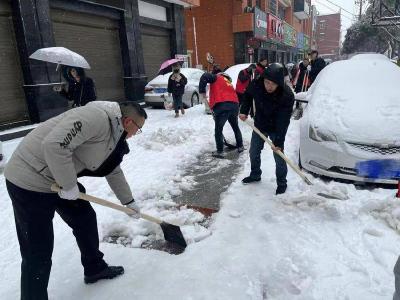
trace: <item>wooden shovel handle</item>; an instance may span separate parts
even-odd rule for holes
[[[288,165],[302,178],[308,185],[312,185],[312,183],[299,168],[284,155],[282,151],[278,150],[279,151],[275,151],[281,158],[285,160]],[[252,124],[250,120],[246,120],[245,122],[270,146],[274,146],[274,144],[253,124]]]
[[[127,213],[129,215],[135,214],[137,212],[136,211],[128,207],[121,205],[99,198],[83,193],[79,193],[79,199],[98,204],[107,207]],[[140,217],[154,223],[160,224],[164,222],[163,221],[154,217],[141,213],[140,212]],[[59,192],[61,190],[59,186],[56,184],[51,185],[51,190],[55,192]]]

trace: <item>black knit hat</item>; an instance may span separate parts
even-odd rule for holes
[[[265,69],[263,75],[264,79],[270,80],[271,81],[277,84],[281,87],[284,87],[284,70],[283,66],[279,63],[272,63]]]

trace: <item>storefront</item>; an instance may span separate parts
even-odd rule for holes
[[[269,43],[266,44],[268,52],[268,57],[269,63],[278,62],[283,63],[285,55],[286,49],[282,44],[283,40],[283,21],[277,17],[269,13],[267,18],[268,26],[267,34]]]
[[[289,51],[286,54],[286,59],[285,63],[294,62],[295,60],[295,55],[297,51],[296,47],[297,37],[297,31],[291,26],[288,23],[284,22],[284,26],[283,43],[287,46],[289,47]]]
[[[73,1],[57,0],[30,1],[26,0],[0,0],[0,57],[3,62],[0,67],[0,75],[2,79],[2,88],[0,92],[0,100],[3,108],[0,114],[0,127],[5,123],[40,122],[63,112],[69,107],[66,98],[56,94],[54,86],[60,86],[60,75],[54,64],[29,59],[30,55],[38,49],[48,47],[63,46],[84,56],[92,67],[86,74],[94,80],[99,100],[126,101],[142,101],[144,97],[144,85],[154,77],[163,61],[177,54],[186,54],[186,48],[183,5],[189,6],[190,1],[156,0],[77,0]]]
[[[299,61],[303,59],[304,57],[304,33],[300,32],[297,32],[297,41],[296,45],[297,49],[296,61]]]

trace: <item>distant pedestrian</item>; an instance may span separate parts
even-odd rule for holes
[[[209,106],[213,113],[215,124],[215,139],[217,151],[212,153],[213,157],[224,158],[225,156],[223,149],[224,145],[223,128],[226,122],[228,121],[234,131],[236,142],[236,146],[239,153],[244,151],[241,131],[238,124],[239,102],[237,95],[233,87],[231,78],[227,74],[223,73],[217,74],[204,73],[200,78],[199,91],[202,94],[203,102],[206,102],[206,88],[207,84],[210,84],[209,100]]]
[[[300,62],[299,67],[294,79],[293,84],[295,87],[295,92],[297,93],[307,91],[309,87],[309,80],[308,75],[309,71],[308,70],[309,62],[308,58],[304,58],[302,62]]]
[[[68,99],[73,102],[72,107],[77,107],[86,105],[88,103],[97,99],[95,85],[93,80],[89,77],[85,75],[85,71],[81,68],[71,67],[67,67],[66,71],[64,76],[68,82],[68,89],[66,93]]]
[[[326,65],[324,59],[318,56],[319,54],[317,50],[313,50],[311,53],[311,69],[309,75],[309,77],[312,85],[313,81],[314,82],[318,75]]]
[[[187,78],[180,72],[181,66],[178,62],[172,66],[173,73],[170,76],[168,82],[168,94],[172,94],[175,113],[175,118],[179,118],[179,111],[181,111],[182,115],[186,113],[185,112],[183,105],[183,101],[182,100],[187,82]]]
[[[254,79],[256,79],[260,78],[263,74],[265,69],[268,65],[268,59],[264,57],[261,57],[258,62],[256,66],[255,74]]]
[[[249,84],[252,79],[253,79],[256,66],[255,64],[250,64],[247,68],[240,71],[238,77],[236,85],[236,91],[239,101],[239,105],[241,105],[242,104],[245,91]]]

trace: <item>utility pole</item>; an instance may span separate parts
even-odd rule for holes
[[[364,0],[356,0],[355,3],[357,5],[359,5],[359,20],[361,20],[362,13],[362,9]]]

